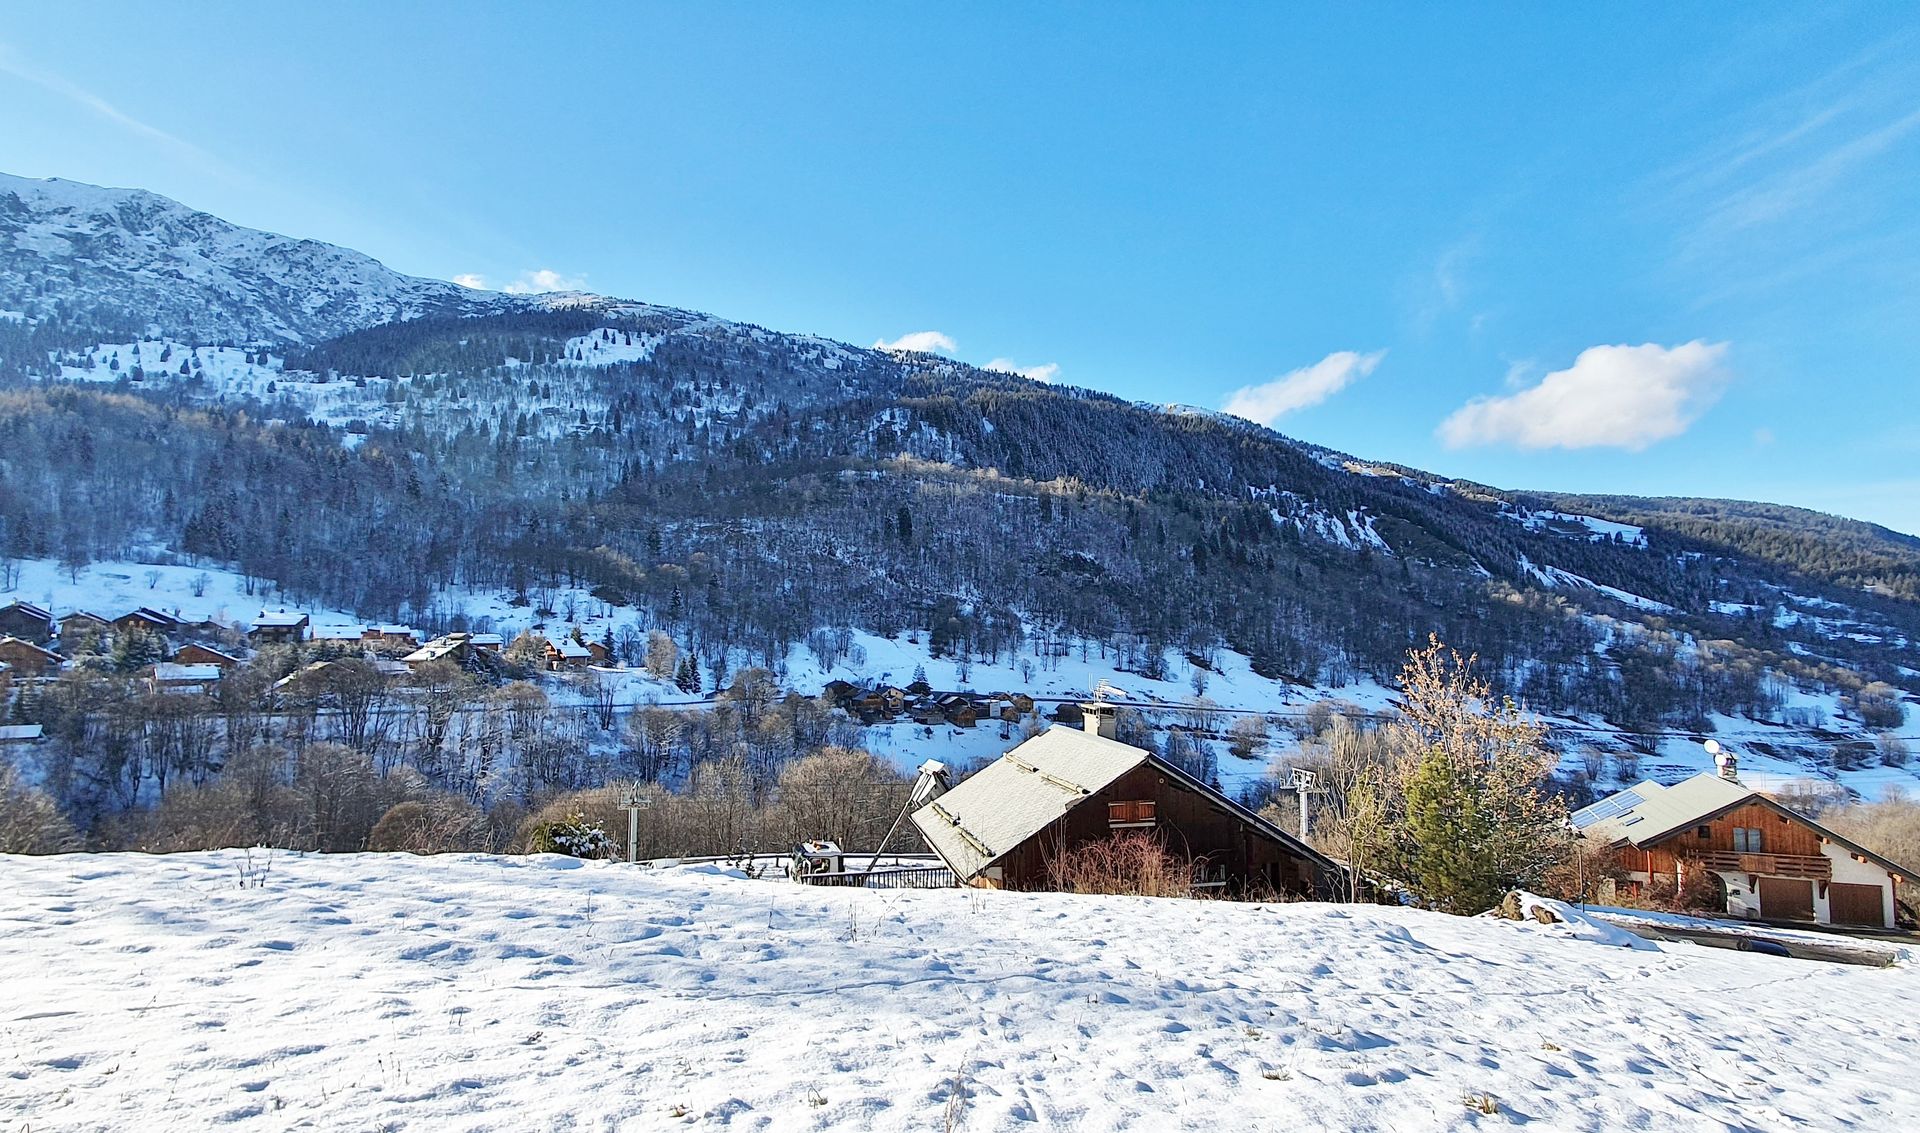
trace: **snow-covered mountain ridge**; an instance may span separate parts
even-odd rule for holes
[[[401,275],[360,252],[309,239],[297,239],[238,226],[149,191],[99,187],[61,179],[34,180],[0,173],[0,307],[35,319],[61,310],[136,331],[226,343],[313,342],[376,324],[434,314],[474,314],[538,308],[540,299],[474,291],[451,282]]]

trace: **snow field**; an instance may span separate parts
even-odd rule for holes
[[[1573,929],[1366,906],[1268,905],[959,891],[844,891],[740,879],[708,866],[648,870],[546,857],[273,856],[255,850],[251,870],[243,853],[0,858],[0,969],[10,973],[0,1011],[5,1050],[0,1114],[34,1131],[156,1127],[462,1129],[1295,1129],[1419,1131],[1527,1126],[1555,1130],[1897,1130],[1920,1124],[1920,988],[1913,970],[1834,966],[1678,945],[1639,951],[1575,938]]]

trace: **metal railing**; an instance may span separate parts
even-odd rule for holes
[[[859,871],[812,873],[800,875],[794,879],[805,884],[820,886],[880,889],[936,889],[956,887],[958,883],[951,869],[944,867],[922,867]]]

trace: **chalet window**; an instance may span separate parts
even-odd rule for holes
[[[1735,827],[1733,831],[1733,842],[1735,852],[1757,854],[1763,852],[1762,830],[1755,828]]]
[[[1701,825],[1696,828],[1696,835],[1699,840],[1709,840],[1711,836],[1711,827],[1708,825]]]
[[[1149,799],[1113,802],[1108,803],[1110,827],[1129,827],[1152,826],[1156,821],[1156,801]]]

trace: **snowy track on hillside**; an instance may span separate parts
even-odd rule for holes
[[[1896,1129],[1920,1126],[1920,972],[1832,966],[1683,946],[1641,952],[1573,939],[1562,928],[1366,907],[1282,906],[971,892],[823,891],[692,867],[646,870],[552,858],[300,856],[254,852],[251,887],[242,853],[0,858],[0,1123],[19,1128],[630,1129],[697,1127],[902,1130],[955,1129],[1458,1129]]]

